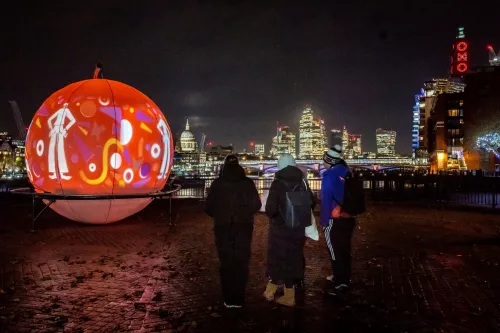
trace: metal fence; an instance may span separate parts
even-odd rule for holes
[[[483,207],[496,209],[500,208],[500,177],[437,175],[419,175],[405,174],[384,175],[376,174],[363,177],[368,201],[401,201],[414,202],[426,204],[455,205],[474,207]],[[190,198],[203,199],[207,196],[209,187],[215,178],[185,178],[183,179],[175,179],[174,182],[181,185],[181,190],[174,195],[173,199],[185,199]],[[9,189],[21,186],[27,186],[28,181],[0,182],[0,201],[7,199]],[[260,195],[269,189],[273,179],[262,177],[253,179]],[[311,188],[317,195],[321,188],[321,179],[317,178],[307,179]]]
[[[493,177],[471,176],[427,175],[376,175],[363,177],[368,201],[410,201],[431,204],[448,204],[475,207],[500,208],[500,178]],[[182,189],[173,197],[178,199],[185,198],[205,198],[213,178],[203,179],[182,179],[181,183]],[[269,189],[273,180],[269,178],[253,179],[260,195]],[[311,188],[317,195],[321,188],[321,178],[307,179]]]

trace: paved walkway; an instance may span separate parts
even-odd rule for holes
[[[0,332],[313,332],[500,332],[500,246],[500,221],[498,216],[475,212],[443,211],[385,204],[370,207],[370,212],[359,221],[354,244],[354,281],[352,294],[345,300],[327,298],[321,292],[328,270],[327,252],[322,242],[308,241],[306,246],[307,270],[307,286],[302,305],[291,311],[266,302],[261,296],[265,283],[264,271],[267,234],[267,218],[259,214],[256,219],[247,306],[245,311],[234,314],[221,308],[217,258],[213,238],[211,221],[202,212],[202,205],[196,201],[182,200],[175,202],[175,227],[169,227],[160,202],[156,202],[137,215],[125,221],[106,226],[87,226],[67,221],[50,211],[39,221],[37,234],[29,234],[31,206],[27,203],[0,202]]]

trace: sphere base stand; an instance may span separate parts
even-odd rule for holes
[[[18,195],[31,196],[32,200],[32,227],[31,231],[32,233],[36,232],[35,225],[36,227],[36,222],[52,204],[59,200],[114,200],[127,199],[150,198],[153,200],[168,197],[169,202],[168,207],[168,222],[171,227],[175,225],[172,220],[172,198],[174,194],[178,192],[182,187],[178,184],[167,185],[168,190],[151,193],[132,194],[120,195],[70,195],[56,194],[45,192],[36,192],[31,188],[27,187],[14,189],[10,190],[10,193]],[[48,201],[40,211],[36,214],[36,199]]]

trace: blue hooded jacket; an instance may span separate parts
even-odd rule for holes
[[[323,173],[321,189],[321,208],[320,217],[321,225],[325,227],[329,225],[329,221],[331,218],[331,213],[338,205],[334,198],[341,203],[343,202],[344,188],[344,180],[350,169],[342,163],[338,163]]]

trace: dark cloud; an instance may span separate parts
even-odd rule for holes
[[[197,92],[193,92],[187,94],[184,99],[184,106],[195,108],[203,107],[203,106],[207,105],[208,101],[207,97],[202,93]]]

